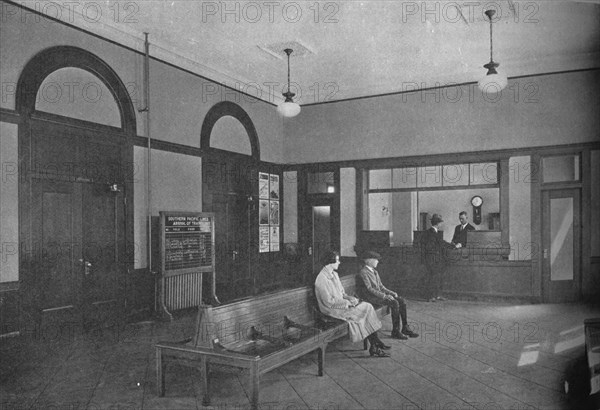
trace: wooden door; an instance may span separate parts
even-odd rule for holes
[[[257,178],[257,170],[250,160],[240,157],[215,156],[206,158],[203,163],[203,211],[215,213],[215,266],[216,294],[222,304],[241,297],[248,296],[254,293],[255,285],[251,267],[252,263],[253,243],[257,243],[258,239],[250,236],[257,225],[256,217],[253,212],[252,188],[257,189],[257,184],[252,184]],[[211,289],[210,284],[205,283],[203,289]],[[208,301],[210,295],[204,293],[203,298]]]
[[[215,212],[215,239],[216,245],[215,260],[216,286],[216,294],[221,302],[226,302],[244,296],[252,294],[253,283],[249,263],[249,228],[248,201],[244,195],[230,194],[213,194],[212,208],[211,212]]]
[[[125,233],[124,229],[125,213],[123,197],[120,192],[112,192],[106,185],[90,184],[83,184],[82,189],[82,206],[81,215],[83,280],[81,292],[83,299],[82,305],[84,318],[87,327],[107,326],[117,320],[121,312],[120,300],[123,300],[125,295],[120,295],[119,291],[124,288],[124,275],[119,274],[125,267]]]
[[[581,226],[580,193],[579,189],[558,189],[545,191],[542,195],[542,274],[543,300],[551,303],[579,301],[581,297]]]
[[[82,197],[81,184],[35,179],[32,184],[32,260],[29,284],[31,288],[30,293],[36,308],[45,316],[74,320],[81,309],[82,297],[81,293],[82,279],[82,248],[81,213]]]
[[[34,179],[32,185],[32,229],[35,253],[30,280],[32,291],[36,297],[35,303],[44,326],[59,323],[69,322],[87,329],[108,325],[118,318],[121,312],[118,292],[121,269],[125,268],[124,249],[124,220],[125,216],[124,201],[119,193],[111,192],[107,185]]]

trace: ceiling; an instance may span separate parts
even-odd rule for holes
[[[384,94],[456,83],[475,82],[487,72],[482,66],[490,60],[489,22],[483,13],[488,8],[496,8],[493,30],[494,59],[509,78],[530,75],[600,67],[600,0],[527,1],[499,0],[495,2],[459,1],[383,1],[375,0],[353,1],[191,1],[187,0],[123,1],[78,1],[69,14],[63,9],[59,19],[135,49],[143,51],[144,32],[149,33],[150,54],[213,80],[275,104],[279,102],[287,80],[287,61],[282,49],[289,47],[295,50],[290,59],[292,87],[300,97],[295,100],[302,105]],[[25,1],[20,4],[56,17],[57,10],[40,8],[39,1]]]

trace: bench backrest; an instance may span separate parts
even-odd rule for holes
[[[342,284],[347,295],[350,295],[355,296],[356,292],[356,275],[352,274],[351,275],[347,275],[342,277],[340,277],[340,281]]]
[[[257,330],[269,336],[280,337],[285,333],[283,317],[287,316],[292,321],[305,325],[312,325],[315,321],[315,309],[318,309],[314,295],[313,287],[309,286],[246,299],[229,304],[214,307],[207,305],[201,305],[199,309],[193,343],[196,347],[213,347],[213,340],[218,339],[221,344],[228,344],[249,338],[252,325]],[[340,278],[347,294],[351,295],[355,294],[355,275],[347,275]]]
[[[314,322],[314,315],[311,291],[307,286],[299,289],[288,290],[243,300],[229,304],[213,307],[204,305],[200,307],[195,336],[194,345],[212,347],[212,345],[207,346],[207,343],[217,338],[221,344],[228,344],[248,338],[251,332],[251,327],[271,337],[280,337],[285,333],[283,317],[286,316],[297,323],[306,324]]]

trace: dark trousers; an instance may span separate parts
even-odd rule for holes
[[[392,314],[392,324],[393,326],[392,333],[397,333],[402,329],[407,326],[407,314],[406,303],[404,299],[399,296],[391,300],[377,298],[373,303],[381,305],[385,305],[390,307]]]
[[[364,342],[364,348],[366,351],[367,347],[367,343],[366,341],[368,340],[370,344],[373,348],[378,346],[381,342],[379,338],[378,337],[377,332],[373,332],[373,333],[366,337],[365,341]]]
[[[443,265],[439,263],[435,262],[427,262],[426,265],[427,272],[425,280],[425,286],[427,293],[427,298],[432,298],[440,296],[441,282],[441,273],[443,269]]]
[[[385,304],[391,308],[392,314],[392,324],[393,326],[392,333],[396,333],[407,326],[407,312],[406,303],[404,299],[398,296],[391,300],[385,300]]]

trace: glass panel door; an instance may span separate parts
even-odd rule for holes
[[[550,198],[550,205],[550,280],[552,281],[573,279],[573,269],[574,265],[573,254],[574,247],[573,240],[573,198]]]
[[[580,210],[580,193],[578,189],[560,189],[560,190],[543,191],[542,202],[542,284],[544,301],[553,303],[578,301],[581,296],[581,260],[580,251],[581,247]]]

